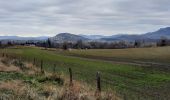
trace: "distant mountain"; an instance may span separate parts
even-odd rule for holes
[[[167,28],[162,28],[154,32],[151,32],[139,35],[132,35],[122,34],[109,36],[95,35],[76,35],[69,33],[61,33],[55,36],[50,38],[51,41],[57,43],[62,43],[66,41],[69,42],[77,42],[78,40],[87,41],[99,41],[103,42],[120,41],[124,40],[127,41],[143,40],[148,41],[154,41],[160,39],[161,37],[165,37],[169,39],[170,39],[170,27],[165,27]],[[0,40],[46,40],[50,37],[26,37],[10,36],[0,36]]]
[[[77,42],[79,40],[86,41],[90,39],[77,35],[76,35],[69,33],[61,33],[55,36],[50,38],[51,41],[55,43],[59,43],[68,42]]]
[[[145,37],[147,37],[153,39],[160,39],[161,37],[165,37],[170,39],[170,27],[165,27],[167,28],[161,28],[158,30],[154,32],[150,32],[143,35]]]
[[[51,38],[52,41],[60,43],[61,42],[67,41],[70,42],[75,42],[79,40],[88,41],[96,41],[105,42],[120,41],[128,41],[143,40],[150,42],[152,42],[156,41],[162,37],[165,37],[170,39],[170,27],[165,27],[167,28],[162,28],[154,32],[151,32],[139,35],[132,35],[122,34],[109,36],[95,35],[76,35],[68,33],[63,33],[59,34],[54,37]]]
[[[116,37],[112,36],[108,38],[102,38],[99,40],[108,41],[120,41],[124,40],[129,41],[138,40],[142,38],[138,35],[121,35],[117,36],[114,36]]]
[[[133,35],[121,34],[119,35],[106,36],[98,35],[80,35],[82,36],[95,41],[107,42],[116,41],[123,41],[121,40],[131,41],[143,39],[144,39],[146,38],[142,36],[141,38],[141,35]],[[146,39],[148,39],[147,37]]]
[[[14,36],[0,36],[0,40],[13,39],[18,39],[20,37]]]
[[[93,40],[104,38],[107,38],[109,36],[97,35],[80,35],[80,36]]]
[[[167,28],[162,28],[154,32],[151,32],[139,35],[114,35],[106,38],[102,38],[99,40],[104,41],[119,41],[123,40],[128,41],[143,40],[148,41],[153,41],[163,38],[161,37],[165,37],[169,39],[170,39],[170,27],[165,27]]]
[[[12,36],[0,36],[0,40],[45,40],[49,38],[50,37],[45,36],[37,37],[26,37]]]

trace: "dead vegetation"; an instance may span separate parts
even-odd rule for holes
[[[6,58],[1,58],[0,61],[0,74],[8,72],[9,73],[20,73],[23,75],[23,79],[19,78],[20,79],[1,80],[1,77],[0,80],[0,97],[4,99],[15,100],[120,100],[120,98],[116,96],[114,92],[96,92],[94,88],[92,88],[86,84],[74,80],[73,83],[75,83],[71,86],[70,87],[68,79],[66,76],[55,73],[50,73],[46,72],[42,74],[40,68],[37,67],[30,63],[24,62],[20,60],[14,59],[13,60]]]
[[[20,68],[17,67],[11,64],[10,65],[10,60],[5,58],[3,60],[1,57],[0,61],[1,59],[0,64],[0,72],[21,72]]]

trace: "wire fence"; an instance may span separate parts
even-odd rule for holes
[[[59,73],[63,73],[69,76],[70,80],[70,84],[74,84],[73,81],[73,80],[77,80],[88,83],[94,87],[95,87],[97,91],[102,92],[100,91],[116,90],[117,93],[125,100],[168,100],[170,97],[169,95],[170,91],[169,89],[169,94],[166,90],[163,95],[158,92],[154,92],[156,91],[154,90],[146,84],[143,88],[138,88],[141,86],[137,86],[133,85],[132,81],[130,81],[126,79],[122,79],[123,81],[123,83],[119,82],[120,81],[115,79],[118,77],[119,78],[123,78],[121,75],[117,74],[112,74],[100,71],[93,70],[91,71],[82,68],[82,69],[74,67],[72,67],[62,62],[44,61],[41,59],[37,59],[36,57],[32,58],[18,54],[8,53],[2,53],[2,52],[0,53],[1,57],[5,57],[11,59],[18,59],[24,61],[29,62],[38,67],[41,68],[41,71],[45,70],[46,71]],[[63,66],[64,65],[66,66]],[[130,84],[132,85],[129,85]]]

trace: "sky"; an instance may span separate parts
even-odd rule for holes
[[[0,36],[6,35],[29,36],[53,36],[59,33],[67,32],[75,34],[96,35],[103,35],[126,34],[140,34],[157,30],[161,28],[170,26],[170,0],[0,0]]]

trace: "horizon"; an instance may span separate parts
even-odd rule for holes
[[[151,32],[163,27],[167,27],[170,26],[169,18],[170,14],[169,12],[170,10],[170,0],[145,0],[141,1],[131,0],[109,0],[101,1],[93,0],[89,1],[83,0],[74,0],[76,1],[68,0],[36,0],[37,1],[29,0],[4,0],[0,0],[0,36],[16,36],[27,37],[50,36],[54,36],[60,33],[66,32],[78,35],[81,34],[86,35],[102,35],[107,36],[119,34],[143,34],[147,32]]]
[[[100,34],[102,35],[98,34],[76,34],[68,32],[64,32],[58,33],[54,35],[43,35],[35,36],[31,36],[27,35],[29,36],[15,35],[0,35],[0,37],[5,36],[9,37],[7,36],[11,37],[9,36],[13,37],[12,36],[16,37],[14,36],[19,37],[24,37],[22,38],[27,37],[33,38],[36,37],[51,37],[55,36],[59,34],[66,33],[77,35],[82,36],[80,35],[91,36],[97,35],[102,36],[108,36],[121,35],[138,35],[147,34],[148,33],[157,31],[164,28],[170,28],[168,25],[167,27],[159,28],[159,29],[148,32],[143,33],[139,34],[132,34],[120,33],[116,34],[104,35]]]

